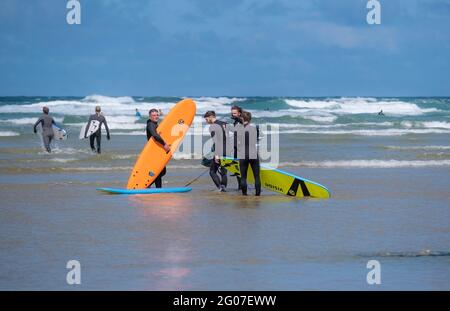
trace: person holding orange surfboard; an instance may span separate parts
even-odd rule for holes
[[[196,104],[192,99],[186,98],[175,104],[165,116],[163,120],[158,124],[159,116],[158,110],[153,110],[149,111],[148,132],[148,141],[139,155],[131,172],[126,186],[128,190],[147,189],[160,175],[165,167],[172,157],[178,146],[182,141],[186,133],[189,129],[194,119],[196,111]]]
[[[155,141],[161,144],[166,152],[166,153],[170,152],[170,145],[168,145],[158,133],[157,131],[159,116],[159,111],[156,109],[151,109],[149,112],[149,118],[147,122],[146,132],[147,134],[147,140],[149,140],[153,137]],[[164,168],[155,180],[154,183],[156,188],[161,188],[162,186],[162,178],[166,173],[166,167],[164,167]],[[153,183],[148,186],[149,188]]]

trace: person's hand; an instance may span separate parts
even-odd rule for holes
[[[167,154],[170,150],[170,146],[167,144],[166,143],[163,147]]]
[[[110,140],[110,135],[108,133],[107,138],[107,140]]]
[[[33,131],[36,135],[37,131],[35,128]]]

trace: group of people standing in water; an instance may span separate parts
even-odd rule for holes
[[[251,124],[251,113],[238,106],[231,107],[231,113],[232,125],[217,119],[215,111],[207,111],[203,116],[206,122],[210,126],[209,130],[213,141],[209,162],[209,173],[212,180],[217,188],[220,192],[226,192],[228,181],[226,168],[220,165],[220,158],[224,157],[229,155],[228,151],[230,146],[230,132],[233,137],[232,142],[234,159],[239,159],[240,174],[233,175],[237,178],[238,186],[238,190],[241,190],[243,195],[247,195],[248,189],[247,182],[248,168],[251,167],[255,180],[255,195],[259,197],[261,193],[260,168],[260,164],[257,149],[257,142],[259,138],[259,129]],[[161,111],[156,109],[150,109],[146,130],[148,141],[152,138],[163,147],[166,152],[170,152],[170,147],[157,132],[158,123]],[[155,187],[162,188],[162,178],[166,173],[166,168],[164,168],[154,181]]]
[[[252,114],[238,106],[233,106],[231,109],[231,116],[232,122],[228,123],[217,119],[215,111],[207,111],[203,117],[208,125],[213,143],[211,152],[212,156],[209,165],[209,172],[213,182],[220,192],[225,192],[227,187],[228,180],[227,175],[227,171],[220,163],[220,158],[232,155],[235,159],[239,159],[240,173],[235,175],[238,185],[238,190],[241,190],[243,195],[247,195],[248,190],[247,181],[248,170],[251,166],[255,180],[255,196],[261,195],[260,169],[260,165],[257,148],[257,144],[259,137],[259,129],[251,124]],[[107,133],[107,139],[110,140],[110,133],[106,119],[101,112],[101,107],[97,106],[94,113],[89,117],[88,126],[92,120],[99,121],[98,130],[89,136],[90,142],[90,146],[93,152],[101,153],[101,133],[102,125],[104,125]],[[34,125],[33,129],[36,134],[39,123],[42,127],[42,135],[45,149],[50,153],[51,149],[50,144],[54,136],[53,125],[56,125],[54,119],[50,116],[48,107],[43,107],[43,114]],[[155,109],[150,109],[146,127],[147,141],[152,138],[163,147],[166,152],[170,152],[170,147],[159,134],[157,130],[159,118],[161,114],[161,110]],[[166,173],[165,167],[154,182],[156,188],[162,188],[162,178]],[[142,117],[136,108],[136,117]],[[85,135],[87,135],[88,127],[87,125]],[[229,153],[232,148],[233,154]]]
[[[251,167],[255,181],[255,196],[261,195],[260,166],[257,145],[259,138],[259,128],[252,125],[251,122],[252,116],[250,112],[244,110],[238,106],[232,106],[231,113],[232,125],[217,119],[214,111],[207,111],[204,115],[206,123],[210,125],[210,131],[213,141],[212,152],[213,156],[211,160],[209,173],[214,183],[220,192],[225,192],[227,185],[227,171],[224,167],[220,165],[220,158],[231,155],[228,151],[231,142],[233,151],[232,155],[234,159],[239,159],[240,175],[236,174],[238,185],[238,190],[241,190],[243,195],[247,195],[248,189],[247,182],[248,168]],[[228,135],[232,133],[232,140]]]

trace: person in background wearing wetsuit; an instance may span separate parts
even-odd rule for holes
[[[149,140],[153,137],[156,142],[162,145],[166,153],[170,152],[170,145],[166,144],[162,137],[157,133],[158,122],[159,118],[159,113],[157,109],[151,109],[149,112],[149,118],[147,122],[146,132],[147,134],[147,140]],[[166,167],[164,167],[164,168],[155,180],[154,182],[156,188],[161,188],[162,186],[162,178],[166,173]],[[149,188],[153,183],[148,186]]]
[[[91,115],[88,121],[88,125],[91,121],[95,120],[99,122],[99,126],[98,130],[89,137],[90,139],[90,146],[93,152],[97,152],[99,155],[101,152],[101,131],[102,123],[103,125],[104,123],[107,134],[107,139],[110,140],[110,134],[108,126],[105,118],[101,113],[101,108],[100,106],[96,106],[95,110],[95,114]],[[89,127],[87,125],[86,129],[85,136],[86,137]],[[94,145],[94,144],[94,140],[96,140],[97,150]]]
[[[138,120],[139,119],[141,118],[141,114],[138,109],[137,107],[135,110],[135,116]]]
[[[241,119],[241,115],[243,111],[241,107],[235,105],[231,107],[231,118],[233,121],[233,125],[235,129],[237,125],[242,123]],[[237,132],[233,130],[233,139],[234,153],[233,157],[238,160],[237,153]],[[241,190],[241,179],[242,178],[237,175],[230,175],[232,176],[236,176],[238,185],[238,190]]]
[[[207,124],[211,124],[209,130],[214,141],[212,148],[212,152],[214,152],[214,157],[211,162],[210,169],[210,175],[214,183],[220,192],[226,192],[227,180],[227,170],[223,167],[220,166],[220,156],[226,156],[227,141],[226,128],[227,123],[216,119],[216,115],[214,111],[207,111],[204,115]],[[218,144],[222,143],[222,148],[216,148],[216,142],[218,146]],[[218,175],[219,170],[220,179]]]
[[[42,135],[44,146],[47,152],[51,154],[51,149],[50,145],[52,140],[54,137],[53,127],[52,129],[53,124],[57,125],[56,124],[54,120],[50,115],[49,117],[49,108],[45,106],[43,108],[43,114],[37,121],[34,125],[33,129],[34,133],[37,133],[37,127],[40,123],[42,127]]]
[[[261,192],[260,169],[260,164],[257,147],[258,136],[256,127],[250,125],[251,117],[251,112],[243,111],[241,115],[242,119],[242,123],[241,127],[238,132],[239,139],[238,140],[238,154],[240,157],[239,163],[240,167],[241,179],[241,186],[242,194],[246,196],[247,194],[247,177],[248,167],[251,166],[253,173],[255,181],[255,195],[260,196]]]

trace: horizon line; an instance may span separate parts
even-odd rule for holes
[[[334,98],[338,97],[343,98],[347,97],[352,98],[386,98],[390,97],[395,98],[449,98],[450,95],[108,95],[96,93],[85,95],[1,95],[0,93],[0,97],[83,97],[93,96],[118,97],[162,97],[185,98],[195,98],[208,97],[217,98],[221,97],[234,98],[262,98],[266,97],[289,98],[293,97],[304,98]]]

